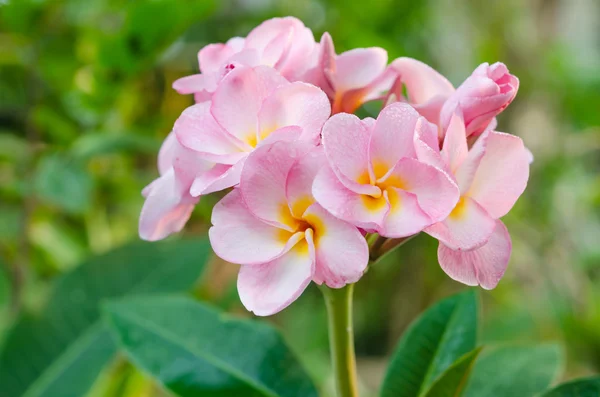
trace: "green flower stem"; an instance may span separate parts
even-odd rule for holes
[[[331,358],[334,371],[337,397],[358,397],[357,383],[352,314],[353,284],[350,284],[340,289],[332,289],[325,286],[321,287],[325,300],[327,309]]]

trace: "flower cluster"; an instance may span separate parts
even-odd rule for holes
[[[328,33],[317,43],[310,30],[294,17],[270,19],[251,31],[248,36],[206,46],[198,54],[201,73],[177,80],[173,87],[182,94],[194,94],[196,103],[182,112],[158,155],[159,178],[142,191],[146,199],[140,218],[140,236],[146,240],[158,240],[182,229],[201,195],[232,188],[214,208],[209,236],[215,253],[226,261],[241,264],[237,287],[244,306],[259,316],[279,312],[297,298],[311,281],[336,289],[359,280],[369,263],[369,248],[366,237],[375,233],[386,239],[408,238],[423,231],[439,240],[438,256],[441,267],[452,278],[466,284],[494,288],[504,273],[511,253],[511,239],[500,218],[510,210],[527,185],[531,155],[519,137],[496,131],[496,116],[514,100],[519,83],[502,63],[480,65],[456,90],[448,80],[427,65],[411,58],[399,58],[387,65],[387,52],[380,48],[356,49],[337,55]],[[385,105],[376,119],[360,119],[353,114],[365,101],[380,100]]]

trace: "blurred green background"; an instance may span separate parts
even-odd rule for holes
[[[137,239],[137,220],[142,204],[141,189],[157,176],[155,161],[158,149],[180,112],[192,103],[191,96],[180,96],[170,88],[174,79],[197,72],[197,52],[203,45],[245,35],[267,17],[296,15],[319,37],[325,31],[331,32],[338,52],[356,47],[380,46],[388,50],[390,60],[407,55],[429,63],[458,86],[480,62],[502,61],[522,80],[516,101],[499,117],[499,129],[522,137],[535,156],[528,189],[505,220],[513,239],[514,250],[508,272],[494,291],[482,291],[482,341],[558,341],[564,348],[566,363],[562,380],[600,372],[600,3],[594,0],[403,1],[319,0],[197,0],[116,1],[110,0],[0,0],[0,263],[0,335],[4,335],[20,317],[41,311],[58,278],[85,260]],[[359,377],[365,395],[373,395],[380,384],[388,356],[408,323],[433,302],[464,287],[450,280],[436,264],[437,241],[422,235],[372,269],[357,286],[355,318]],[[318,384],[326,391],[331,385],[324,306],[319,291],[312,287],[291,307],[272,318]],[[240,304],[235,288],[236,267],[212,258],[193,288],[193,295],[241,316],[250,316]],[[160,396],[166,394],[122,358],[117,358],[103,373],[90,394],[94,396]],[[187,236],[205,236],[216,197],[203,198],[183,234]]]

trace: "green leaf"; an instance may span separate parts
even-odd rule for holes
[[[97,156],[122,152],[156,153],[160,147],[160,143],[154,138],[138,135],[131,133],[116,134],[100,133],[91,133],[82,136],[73,143],[71,150],[74,156],[80,159],[88,159]]]
[[[426,397],[458,397],[462,392],[472,371],[473,365],[482,348],[480,347],[466,354],[453,363],[432,385],[425,394]]]
[[[477,311],[478,305],[475,290],[468,291],[445,299],[431,307],[412,323],[403,336],[395,351],[383,383],[382,397],[412,397],[422,395],[437,377],[443,373],[456,359],[475,348],[476,343],[477,325]]]
[[[39,197],[48,203],[56,206],[72,213],[81,213],[88,209],[91,202],[93,186],[93,181],[81,163],[58,154],[52,154],[41,159],[38,165],[35,180],[35,190]]]
[[[594,378],[580,379],[568,382],[560,385],[543,394],[541,397],[596,397],[600,396],[600,377],[596,377]]]
[[[155,243],[136,242],[101,256],[92,258],[58,280],[46,307],[40,315],[28,315],[21,319],[10,332],[5,342],[5,349],[0,355],[0,397],[41,396],[79,397],[84,395],[106,363],[110,360],[116,350],[109,333],[100,320],[99,304],[106,299],[142,294],[179,292],[189,289],[198,277],[209,252],[209,246],[205,240],[184,240],[180,241]]]
[[[120,343],[134,362],[179,396],[185,397],[200,396],[225,396],[316,397],[317,393],[310,380],[291,353],[276,330],[262,322],[235,319],[202,304],[185,298],[170,297],[141,300],[135,299],[112,303],[106,306],[107,318]]]
[[[511,397],[515,396],[524,397],[533,396],[545,390],[556,376],[561,365],[562,357],[561,351],[557,345],[542,345],[540,346],[505,346],[487,349],[476,362],[463,397]]]

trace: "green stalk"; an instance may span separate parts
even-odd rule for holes
[[[326,304],[328,316],[330,351],[335,378],[337,397],[358,397],[353,328],[352,314],[353,284],[350,284],[340,289],[333,289],[323,286],[322,289]]]

